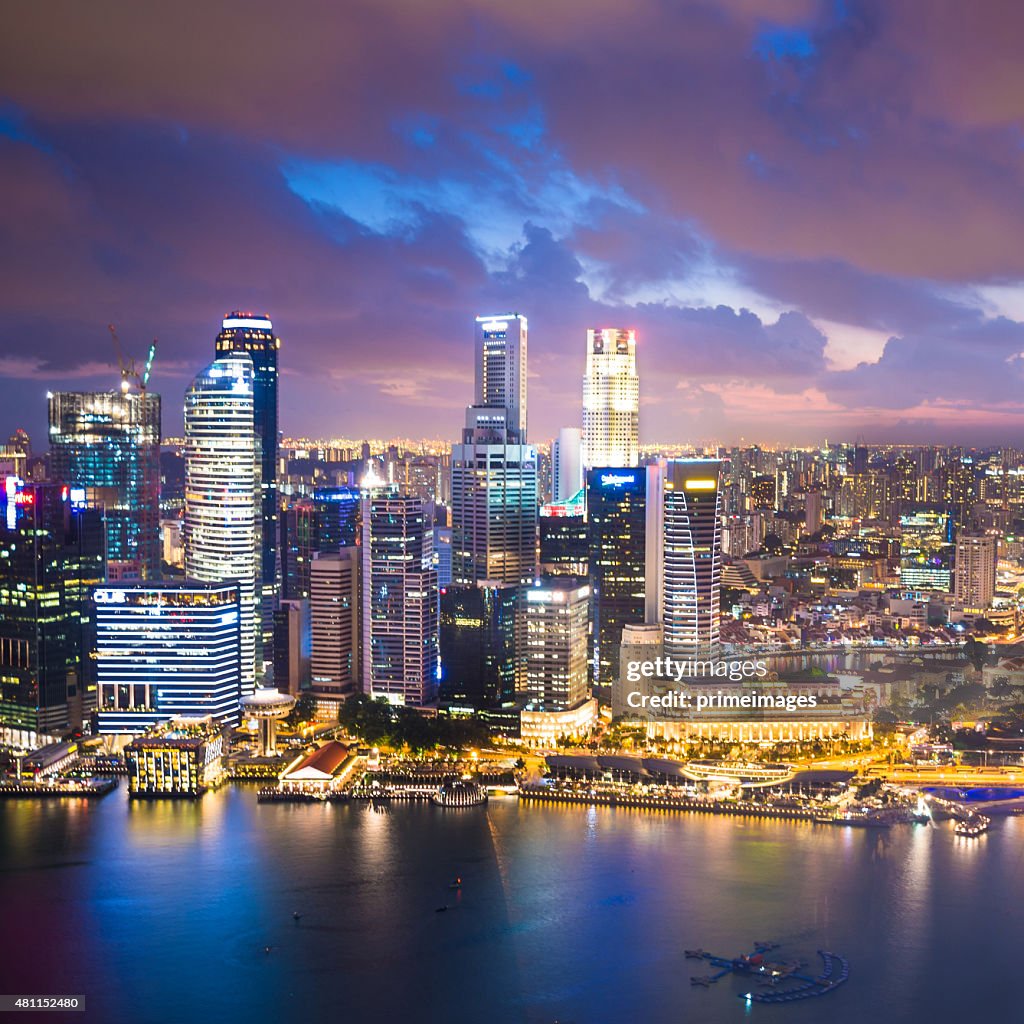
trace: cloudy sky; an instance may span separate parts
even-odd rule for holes
[[[474,315],[515,308],[530,317],[530,427],[536,441],[578,420],[586,327],[633,326],[639,331],[642,440],[796,442],[845,439],[1024,443],[1024,61],[1024,6],[1014,2],[806,0],[552,0],[543,4],[492,0],[208,0],[171,4],[54,0],[10,8],[0,40],[0,436],[22,425],[43,439],[46,389],[111,387],[116,375],[106,323],[117,323],[125,348],[141,356],[154,335],[161,340],[152,386],[164,396],[166,434],[181,430],[181,397],[190,377],[210,359],[220,316],[234,307],[268,312],[282,338],[282,427],[288,435],[456,437],[471,390]]]

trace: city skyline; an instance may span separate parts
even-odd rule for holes
[[[926,35],[916,30],[925,8],[791,0],[759,10],[735,0],[582,12],[571,4],[552,14],[447,3],[422,11],[353,6],[310,15],[310,32],[294,39],[272,6],[240,21],[221,5],[209,12],[209,33],[182,35],[157,11],[129,10],[105,23],[71,7],[61,19],[23,7],[3,44],[0,144],[8,217],[2,237],[12,265],[0,288],[0,402],[4,429],[42,434],[45,390],[104,390],[117,378],[105,325],[117,323],[128,351],[141,356],[153,335],[162,339],[152,389],[165,397],[165,433],[181,433],[177,401],[208,349],[209,325],[235,307],[267,310],[282,334],[282,425],[288,433],[422,434],[457,430],[469,382],[467,317],[480,309],[520,309],[532,320],[531,436],[552,437],[576,399],[581,339],[593,324],[624,325],[639,332],[640,440],[802,443],[828,436],[911,442],[1012,443],[1024,434],[1020,354],[1024,349],[1024,263],[1019,254],[1016,66],[1007,41],[1016,37],[1021,13],[1004,4],[987,7],[965,46],[955,4],[928,5]],[[273,79],[237,77],[208,50],[214,37],[276,58]],[[603,105],[600,119],[577,116],[591,100]],[[565,43],[588,41],[564,67]],[[242,224],[251,245],[233,241]]]

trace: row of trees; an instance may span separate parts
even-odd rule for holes
[[[391,705],[384,699],[373,700],[367,694],[359,693],[351,696],[340,706],[338,722],[349,734],[356,736],[369,745],[385,745],[400,749],[407,748],[416,753],[440,748],[456,751],[484,744],[489,736],[485,725],[473,719],[445,716],[428,717],[411,708]]]

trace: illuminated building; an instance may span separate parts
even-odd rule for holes
[[[562,427],[551,445],[551,455],[552,503],[556,504],[571,501],[584,487],[583,470],[582,431],[578,428]]]
[[[241,667],[241,695],[253,692],[258,668],[262,670],[260,615],[261,528],[260,451],[254,418],[253,370],[250,355],[242,353],[218,359],[197,376],[185,395],[186,475],[184,533],[186,550],[185,566],[187,578],[208,582],[233,582],[238,584],[240,603]]]
[[[647,468],[593,468],[587,472],[588,538],[588,572],[591,594],[591,664],[595,685],[608,684],[618,673],[620,643],[624,626],[644,623],[645,613],[647,542],[646,538]]]
[[[756,476],[751,482],[750,499],[752,511],[773,511],[776,507],[776,480],[774,476]]]
[[[452,544],[453,532],[450,527],[435,527],[433,529],[433,563],[437,573],[438,588],[449,586],[452,581]]]
[[[652,507],[647,522],[648,537],[661,538],[660,557],[655,564],[649,564],[648,594],[653,583],[658,599],[657,620],[663,624],[665,653],[674,656],[716,657],[719,646],[721,550],[721,463],[714,460],[667,460],[662,464],[655,495],[648,489],[648,501]]]
[[[963,608],[980,611],[988,608],[992,602],[995,592],[997,549],[997,537],[990,535],[961,534],[957,537],[954,568],[954,594],[957,604]]]
[[[278,354],[281,340],[274,335],[272,323],[268,317],[237,311],[225,317],[215,343],[216,359],[244,353],[252,359],[254,421],[259,450],[262,527],[261,552],[261,570],[262,588],[265,594],[272,594],[277,580],[276,554],[278,502],[277,471],[278,424]]]
[[[475,708],[494,708],[514,701],[516,694],[517,666],[516,659],[516,619],[519,589],[517,585],[486,581],[473,585],[452,585],[441,590],[439,642],[442,671],[440,691],[444,702]]]
[[[125,390],[95,393],[59,392],[49,396],[50,477],[83,492],[86,505],[103,510],[106,530],[107,576],[111,579],[159,579],[161,574],[160,517],[160,474],[161,406],[159,395],[139,391]]]
[[[555,577],[539,581],[526,592],[525,647],[526,689],[532,704],[546,711],[565,711],[575,708],[588,699],[587,645],[590,587],[572,579]]]
[[[186,580],[145,583],[108,584],[94,590],[98,725],[101,734],[141,734],[173,718],[207,716],[233,724],[239,723],[240,678],[241,672],[239,587],[235,584]]]
[[[527,437],[527,348],[528,326],[526,317],[517,313],[476,317],[475,344],[475,407],[500,411],[504,435],[509,444],[525,444]]]
[[[585,492],[581,489],[566,503],[542,505],[539,510],[540,544],[540,570],[542,574],[585,577],[587,573],[588,543],[587,538],[587,521],[585,513]]]
[[[0,490],[0,741],[14,745],[34,746],[71,728],[79,728],[95,706],[95,687],[88,652],[90,621],[89,590],[103,580],[104,531],[100,512],[72,504],[67,487],[57,484],[26,484],[9,476]]]
[[[304,599],[310,596],[310,575],[312,559],[318,554],[336,553],[344,547],[354,547],[359,530],[360,491],[353,487],[318,488],[311,499],[301,499],[290,506],[282,515],[282,539],[280,548],[283,597],[290,599]]]
[[[223,733],[210,718],[174,719],[152,734],[137,738],[125,747],[124,753],[128,774],[129,798],[166,797],[198,797],[220,778],[224,748]]]
[[[278,723],[289,715],[296,703],[295,698],[290,695],[279,692],[276,688],[258,687],[252,695],[242,698],[241,707],[243,722],[252,731],[256,731],[258,736],[257,752],[259,757],[275,756],[278,752],[276,740]]]
[[[359,688],[359,551],[354,545],[335,552],[315,555],[311,565],[311,582],[310,603],[312,648],[311,661],[311,688],[318,697],[338,698]]]
[[[362,558],[363,690],[375,698],[384,697],[392,703],[419,706],[433,704],[437,695],[437,632],[438,592],[432,556],[432,531],[426,523],[423,504],[420,498],[399,495],[365,498],[362,519]]]
[[[638,462],[639,383],[636,366],[636,331],[620,329],[589,329],[587,339],[587,356],[583,387],[583,447],[586,466],[611,466],[634,467]]]

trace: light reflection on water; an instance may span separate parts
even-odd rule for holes
[[[1024,917],[1017,895],[1024,880],[1024,822],[1009,818],[978,840],[956,838],[949,823],[878,830],[623,809],[525,805],[499,797],[485,807],[456,810],[404,804],[378,814],[359,805],[256,804],[253,788],[227,788],[196,802],[128,803],[120,791],[98,802],[0,802],[0,867],[8,938],[0,962],[6,985],[88,994],[90,1012],[75,1019],[150,1024],[215,1018],[260,1024],[341,1013],[353,1019],[471,1022],[726,1022],[766,1015],[801,1022],[960,1022],[973,1017],[982,992],[987,1017],[1016,1013],[1015,972]],[[781,958],[803,957],[817,971],[821,947],[844,953],[851,961],[851,982],[830,996],[784,1007],[749,1007],[738,997],[751,982],[728,977],[709,990],[691,987],[689,977],[708,970],[682,954],[695,945],[732,957],[762,938],[782,942]]]

